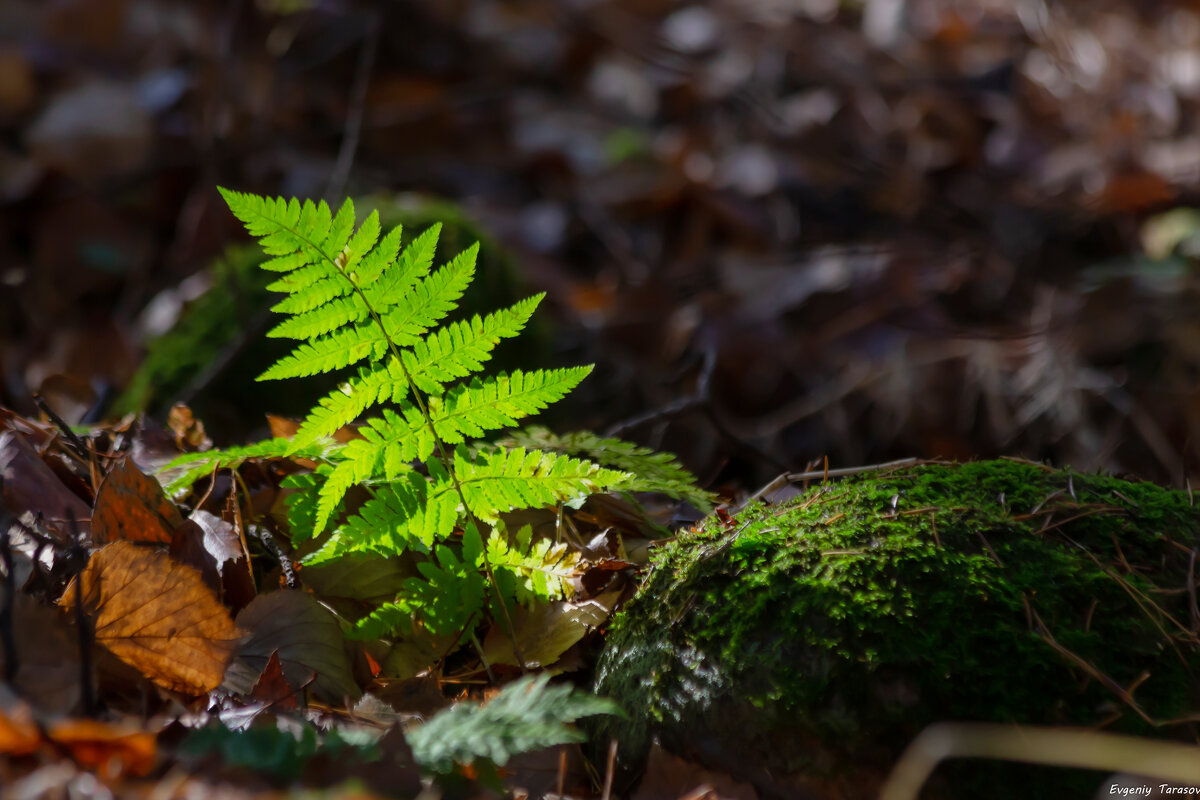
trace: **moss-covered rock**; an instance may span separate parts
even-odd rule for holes
[[[753,782],[770,795],[786,797],[805,788],[844,797],[870,797],[902,748],[926,725],[939,719],[1108,726],[1120,730],[1195,738],[1195,727],[1148,724],[1200,712],[1199,655],[1188,564],[1200,540],[1200,516],[1187,495],[1150,484],[1054,470],[1026,462],[993,461],[960,465],[924,464],[819,486],[782,506],[754,504],[726,522],[714,516],[661,549],[643,586],[614,622],[597,670],[596,691],[621,701],[631,718],[606,720],[594,739],[619,738],[627,770],[633,771],[655,736],[668,749]],[[1013,783],[990,780],[993,766],[974,763],[938,772],[944,788],[959,796],[1013,796]],[[1078,774],[1045,770],[1019,794],[1059,795]],[[1136,709],[1112,686],[1128,687]]]
[[[186,401],[211,430],[229,441],[243,440],[252,429],[264,426],[264,413],[302,417],[339,379],[330,375],[288,380],[285,391],[275,382],[259,383],[254,379],[295,345],[291,340],[265,338],[265,333],[279,318],[268,310],[281,297],[265,288],[277,276],[257,268],[264,258],[257,245],[232,246],[211,267],[212,287],[187,308],[170,331],[150,343],[142,366],[115,405],[115,412],[146,411],[162,414],[175,402]],[[378,210],[385,229],[402,224],[405,243],[434,223],[442,224],[435,264],[442,264],[478,241],[481,245],[474,281],[463,298],[457,317],[495,310],[530,295],[512,258],[453,203],[410,195],[376,195],[355,201],[360,222],[371,210]],[[497,352],[496,369],[510,369],[543,362],[549,336],[536,315],[527,334],[516,343]],[[532,349],[534,353],[518,352],[520,348]]]

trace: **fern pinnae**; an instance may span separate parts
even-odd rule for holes
[[[390,301],[392,306],[382,317],[381,325],[387,338],[398,347],[410,347],[416,344],[424,334],[457,307],[457,301],[473,280],[478,247],[477,243],[456,257],[448,264],[421,279],[409,289],[409,293],[402,303],[397,300]]]
[[[387,628],[407,618],[463,637],[490,610],[512,630],[508,601],[562,596],[572,563],[547,542],[506,549],[498,580],[480,534],[513,509],[556,505],[620,483],[629,476],[577,458],[536,449],[502,447],[469,442],[536,413],[565,396],[592,370],[588,367],[482,374],[497,344],[520,333],[545,295],[539,294],[483,316],[446,322],[476,274],[477,244],[436,269],[432,265],[441,227],[433,225],[402,248],[400,228],[383,233],[376,213],[355,228],[353,204],[346,202],[335,213],[324,203],[273,200],[221,190],[232,210],[261,242],[278,277],[269,288],[286,294],[272,309],[288,316],[271,330],[271,336],[298,340],[293,350],[259,376],[263,380],[322,374],[358,365],[354,376],[316,403],[280,456],[328,446],[315,473],[289,487],[294,490],[294,542],[315,538],[337,522],[309,563],[318,563],[350,553],[394,554],[414,550],[423,579],[409,579],[404,596],[371,619]],[[358,428],[360,437],[335,447],[326,438],[379,406]],[[344,497],[356,484],[365,488],[366,498],[353,514],[344,514]],[[495,605],[484,599],[487,585],[495,593]]]
[[[518,336],[546,294],[538,293],[511,306],[482,317],[475,315],[472,319],[455,322],[430,333],[403,355],[410,376],[418,388],[429,393],[440,393],[447,382],[478,372],[502,339]]]

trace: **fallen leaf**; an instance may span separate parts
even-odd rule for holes
[[[90,512],[86,503],[73,493],[69,491],[28,442],[22,434],[10,430],[0,433],[0,480],[3,490],[0,501],[13,516],[18,517],[27,512],[40,515],[43,524],[57,532],[63,541],[69,541],[74,534],[86,535],[90,530]]]
[[[249,694],[251,699],[261,702],[267,706],[272,706],[283,709],[293,709],[297,707],[297,690],[290,685],[284,675],[278,652],[276,649],[271,655],[266,666]]]
[[[208,586],[214,590],[226,606],[236,611],[247,605],[256,594],[242,542],[232,524],[217,516],[198,508],[174,533],[170,549],[171,557],[179,562],[197,568]]]
[[[414,568],[397,557],[383,558],[372,555],[350,553],[336,560],[313,566],[305,566],[301,573],[301,581],[316,593],[324,597],[341,597],[355,600],[380,602],[393,600],[403,589],[404,580],[417,574]]]
[[[108,779],[124,775],[145,776],[154,767],[156,756],[156,739],[154,735],[130,724],[109,723],[87,719],[69,719],[50,725],[46,738],[61,750],[65,750],[78,765],[97,771]]]
[[[70,713],[75,711],[81,696],[81,669],[78,657],[77,637],[61,610],[43,605],[24,593],[17,593],[14,598],[13,635],[17,671],[13,685],[25,699],[33,703],[43,712]],[[0,664],[5,664],[9,654],[0,646]]]
[[[178,509],[167,499],[158,481],[142,473],[127,456],[117,462],[108,472],[98,489],[92,515],[93,538],[96,543],[103,544],[120,540],[170,543],[174,532],[184,521]]]
[[[0,707],[0,754],[11,756],[19,756],[31,754],[37,750],[42,741],[30,707],[26,703],[17,702],[6,708]]]
[[[212,448],[212,441],[207,435],[203,422],[195,417],[190,408],[182,403],[176,403],[168,413],[167,426],[174,433],[177,446],[182,450],[196,450],[203,451]]]
[[[194,695],[204,694],[219,685],[240,634],[227,613],[195,569],[175,562],[164,554],[121,541],[107,546],[94,553],[77,580],[81,582],[84,612],[94,619],[95,641],[163,688]],[[59,603],[70,610],[74,605],[75,592],[73,582],[64,593]]]
[[[100,772],[106,779],[127,775],[144,776],[153,768],[156,755],[156,737],[139,726],[128,723],[111,723],[88,719],[69,718],[47,723],[43,719],[40,727],[31,705],[7,695],[0,697],[0,754],[11,757],[29,755],[46,746],[53,752],[67,755],[80,766]]]
[[[579,602],[561,601],[538,606],[531,611],[520,607],[513,616],[516,640],[526,667],[543,668],[551,666],[572,646],[607,620],[621,591],[613,590],[590,600]],[[500,626],[494,624],[483,642],[484,658],[491,664],[517,665],[512,640],[500,630]]]
[[[224,685],[236,693],[247,694],[266,667],[273,652],[277,651],[286,679],[294,686],[306,685],[315,674],[312,690],[328,701],[339,703],[348,697],[353,703],[362,694],[354,680],[341,629],[335,617],[311,595],[295,590],[280,590],[257,596],[237,617],[237,626],[250,634],[241,645],[226,674]]]
[[[758,794],[752,786],[738,782],[729,776],[706,769],[669,753],[654,744],[651,749],[643,778],[632,800],[661,800],[666,797],[675,800],[758,800]]]

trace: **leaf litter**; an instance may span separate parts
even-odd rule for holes
[[[20,695],[0,705],[0,779],[23,787],[39,775],[69,782],[90,774],[126,792],[165,762],[182,766],[181,785],[203,785],[217,775],[232,776],[249,790],[301,780],[328,783],[363,774],[383,796],[414,796],[423,772],[406,744],[414,725],[449,712],[491,668],[499,677],[519,675],[510,639],[490,629],[477,650],[446,660],[454,635],[435,637],[418,626],[403,640],[349,641],[345,614],[394,591],[414,570],[401,558],[300,568],[288,542],[289,521],[241,490],[246,480],[227,469],[228,481],[201,480],[179,505],[127,453],[153,451],[160,465],[173,449],[196,447],[200,438],[153,431],[145,422],[88,429],[74,445],[52,426],[10,415],[0,417],[0,444],[15,481],[3,484],[0,533],[9,545],[4,570],[16,600],[12,653],[1,645],[2,664]],[[515,617],[519,645],[545,674],[574,671],[587,665],[586,642],[604,624],[635,565],[612,558],[621,551],[620,530],[640,542],[649,524],[636,508],[615,496],[594,507],[526,517],[550,536],[564,519],[572,535],[554,561],[576,596],[544,607],[519,610]],[[521,714],[530,709],[590,711],[541,683],[527,685],[490,712],[477,746],[459,742],[460,779],[547,788],[564,779],[577,788],[591,784],[578,752],[560,763],[559,746],[575,738],[542,740],[536,726],[521,734]],[[279,482],[298,468],[289,462],[251,457],[237,465],[274,498]],[[438,724],[450,731],[475,724],[463,709]],[[202,422],[179,410],[185,431],[201,429]],[[515,755],[512,765],[493,773],[493,765]],[[549,748],[543,754],[520,752],[540,744]],[[431,758],[443,769],[451,763],[440,755]],[[200,507],[226,507],[221,517]],[[583,584],[588,573],[604,578]]]

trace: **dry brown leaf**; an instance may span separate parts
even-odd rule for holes
[[[112,467],[100,485],[93,509],[92,524],[94,542],[100,544],[121,540],[170,543],[175,529],[183,523],[182,515],[166,497],[157,481],[142,473],[127,456]]]
[[[292,590],[280,590],[258,596],[238,614],[237,625],[248,633],[226,675],[225,687],[243,694],[249,693],[275,650],[290,684],[296,686],[311,684],[311,689],[316,695],[332,702],[357,701],[361,692],[354,680],[341,628],[333,614],[310,594]]]
[[[728,775],[706,769],[665,751],[655,744],[651,750],[643,778],[632,800],[661,800],[666,797],[675,800],[758,800],[758,794],[752,786],[736,781]]]
[[[80,577],[83,609],[94,620],[96,641],[161,687],[189,694],[203,694],[218,686],[240,635],[224,606],[220,604],[195,569],[174,562],[167,555],[126,542],[116,542],[94,553]],[[59,602],[68,609],[74,607],[74,584],[70,585]]]
[[[16,703],[7,709],[0,707],[0,755],[15,756],[27,755],[36,751],[42,741],[30,707],[24,703]]]
[[[207,435],[203,422],[195,417],[190,408],[182,403],[176,403],[169,412],[167,422],[168,428],[174,433],[177,446],[182,450],[206,450],[212,447],[212,441]]]
[[[279,656],[278,650],[274,650],[265,668],[250,693],[250,698],[266,705],[284,709],[293,709],[297,707],[297,690],[292,688],[284,675]]]
[[[47,730],[47,739],[57,745],[56,749],[67,752],[76,763],[111,778],[123,775],[144,776],[154,767],[156,756],[156,739],[154,735],[130,724],[109,723],[87,719],[68,719],[54,724]]]
[[[41,604],[25,593],[17,593],[14,598],[13,633],[17,670],[13,686],[25,700],[32,702],[40,711],[65,714],[74,712],[81,697],[81,667],[79,662],[76,633],[61,610]],[[8,655],[0,646],[0,664],[4,664]]]
[[[200,572],[207,585],[216,592],[225,605],[235,612],[247,605],[256,594],[242,541],[232,524],[202,509],[197,509],[174,533],[170,549],[170,556],[180,563],[194,567]]]
[[[0,480],[3,484],[0,502],[14,517],[29,512],[40,515],[43,524],[57,532],[65,541],[76,534],[87,534],[90,528],[89,511],[86,503],[68,489],[30,444],[24,434],[11,430],[0,433]]]

